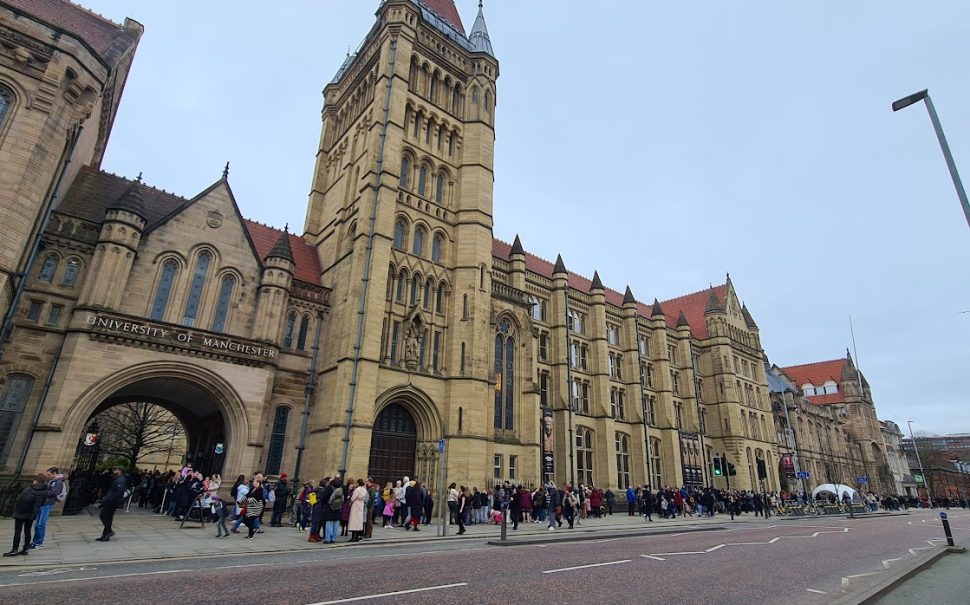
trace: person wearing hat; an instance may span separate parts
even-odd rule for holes
[[[113,518],[118,507],[122,506],[125,498],[125,494],[129,489],[128,481],[123,472],[123,468],[115,466],[112,471],[113,475],[109,491],[105,495],[102,499],[100,515],[100,519],[104,527],[102,536],[95,540],[103,543],[109,541],[111,537],[115,535],[112,529]]]
[[[283,527],[282,518],[287,509],[290,492],[287,483],[288,474],[282,473],[273,490],[274,498],[270,527]]]

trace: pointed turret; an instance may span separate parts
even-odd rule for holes
[[[483,12],[483,4],[480,0],[478,14],[471,31],[469,35],[469,40],[472,46],[473,52],[483,52],[494,57],[494,54],[487,29]]]
[[[561,254],[560,253],[557,257],[553,272],[554,275],[560,273],[567,273]]]
[[[145,220],[145,215],[144,201],[141,191],[141,183],[140,185],[141,176],[139,175],[138,179],[125,191],[113,205],[108,208],[109,211],[114,210],[127,212],[135,215]]]
[[[683,311],[681,310],[678,316],[678,319],[676,327],[678,328],[685,327],[690,328],[689,323]]]
[[[278,258],[286,260],[292,263],[295,262],[292,251],[289,234],[287,230],[284,231],[268,254],[266,258]]]
[[[651,314],[651,318],[656,317],[662,317],[665,315],[663,310],[658,300],[655,298],[652,309]]]
[[[629,285],[627,285],[624,295],[623,302],[624,305],[632,304],[636,304],[636,300]]]
[[[604,290],[604,287],[600,278],[597,271],[595,271],[592,279],[590,291],[597,290]]]
[[[724,309],[721,302],[718,298],[713,287],[710,287],[708,299],[705,309],[705,315],[712,313],[724,312]]]
[[[524,255],[525,253],[524,249],[521,242],[518,233],[516,235],[511,248],[511,255]]]
[[[747,327],[752,330],[757,330],[758,327],[750,313],[744,303],[741,310],[743,318]]]

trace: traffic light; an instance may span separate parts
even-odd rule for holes
[[[728,473],[726,473],[730,476],[736,476],[737,473],[735,467],[732,463],[728,462],[727,465],[728,469]]]
[[[719,477],[723,475],[722,459],[719,457],[713,457],[713,471],[714,475]]]

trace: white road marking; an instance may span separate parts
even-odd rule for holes
[[[709,553],[720,549],[724,547],[725,545],[726,544],[721,544],[716,546],[715,546],[708,549],[707,548],[705,552]]]
[[[414,589],[404,590],[378,594],[369,595],[329,601],[314,603],[309,605],[328,605],[373,599],[392,596],[437,590],[466,586],[468,583],[456,583],[454,584],[443,585]]]
[[[667,560],[661,557],[650,555],[640,555],[641,557],[659,561],[664,561]]]
[[[917,556],[917,552],[915,551],[922,550],[928,550],[932,547],[915,547],[917,548],[912,548],[908,549],[908,550],[913,557]]]
[[[887,559],[882,561],[882,564],[885,569],[889,569],[891,563],[893,562],[902,560],[902,558],[890,558],[892,559]]]
[[[80,567],[78,568],[56,569],[44,571],[41,571],[18,574],[18,577],[30,577],[45,576],[82,571],[91,571],[99,569],[95,567]]]
[[[827,594],[827,592],[815,589],[807,588],[806,590],[813,593],[820,594]]]
[[[683,552],[676,552],[660,553],[656,553],[655,556],[670,556],[685,555],[689,555],[706,554],[706,551],[687,551]]]
[[[542,574],[548,574],[581,569],[621,564],[631,562],[631,560],[619,560],[621,561],[616,561],[593,564],[557,569],[543,571]],[[324,605],[322,604],[313,604],[316,605]]]
[[[603,543],[610,542],[620,539],[618,538],[611,538],[607,539],[604,539],[591,541],[591,543]]]
[[[108,575],[94,576],[82,578],[76,578],[40,581],[36,582],[32,582],[28,585],[33,586],[44,584],[64,583],[97,580],[135,577],[142,576],[164,575],[169,574],[192,572],[202,570],[196,569],[178,569],[172,570]],[[27,585],[22,583],[15,583],[13,584],[0,584],[0,588],[11,586],[22,586]]]

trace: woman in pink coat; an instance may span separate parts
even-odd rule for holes
[[[365,506],[368,500],[368,493],[363,479],[357,479],[356,486],[349,499],[350,503],[350,512],[348,522],[348,529],[351,533],[351,538],[350,542],[361,542],[364,528],[365,514],[364,515]]]
[[[527,523],[531,522],[532,502],[532,496],[531,491],[523,487],[518,493],[521,505],[522,522]]]
[[[589,498],[592,515],[598,518],[601,516],[602,492],[599,488],[594,488],[590,494]]]

